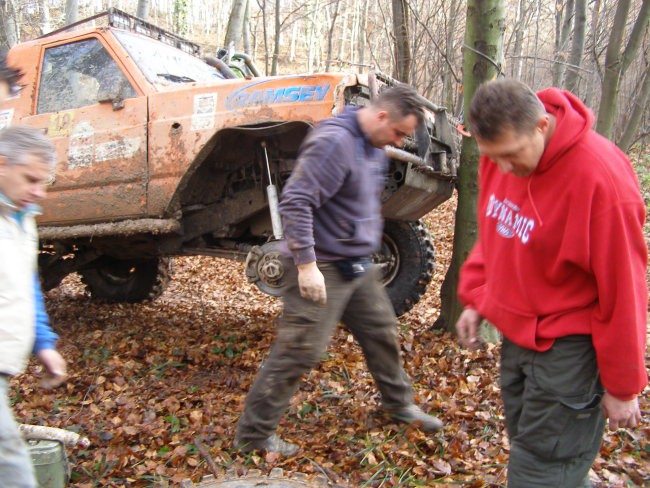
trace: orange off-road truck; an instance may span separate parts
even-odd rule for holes
[[[338,73],[262,77],[246,54],[221,52],[220,57],[202,57],[199,46],[116,9],[111,10],[42,37],[13,47],[8,54],[9,64],[22,70],[22,92],[0,105],[0,125],[23,124],[41,128],[57,146],[58,163],[39,224],[41,243],[40,266],[44,289],[55,288],[68,273],[78,272],[94,299],[116,302],[133,302],[154,298],[162,293],[170,277],[170,256],[206,255],[245,260],[247,277],[265,292],[278,295],[284,273],[278,255],[282,234],[276,199],[293,168],[301,141],[316,122],[339,113],[345,105],[364,105],[393,80],[376,72],[366,76]],[[383,271],[385,283],[398,315],[408,311],[422,295],[433,273],[432,237],[417,220],[452,195],[457,162],[453,133],[444,109],[423,98],[427,119],[402,150],[386,146],[391,162],[383,195],[383,212],[386,222],[382,249],[373,258]]]

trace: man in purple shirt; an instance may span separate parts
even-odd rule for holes
[[[369,106],[357,109],[349,107],[339,116],[321,122],[303,142],[296,166],[283,191],[280,207],[284,231],[291,257],[285,260],[286,287],[283,296],[284,310],[278,326],[277,337],[247,396],[244,410],[237,427],[235,447],[247,451],[258,449],[290,456],[296,453],[298,445],[282,440],[275,432],[280,419],[298,387],[301,377],[319,363],[339,320],[343,322],[360,344],[368,366],[382,395],[382,406],[394,418],[421,426],[427,432],[438,431],[443,425],[438,419],[423,412],[413,401],[413,391],[409,379],[403,369],[399,349],[395,313],[370,256],[379,250],[383,227],[380,196],[384,187],[389,160],[382,148],[386,145],[402,146],[405,137],[413,133],[423,118],[422,108],[416,92],[405,84],[383,90]]]

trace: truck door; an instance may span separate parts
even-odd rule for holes
[[[109,50],[98,37],[90,37],[73,42],[44,45],[36,93],[34,115],[22,119],[21,123],[44,128],[57,147],[58,160],[55,179],[49,191],[42,220],[50,225],[79,222],[90,223],[142,216],[146,206],[147,156],[147,97],[139,94]]]

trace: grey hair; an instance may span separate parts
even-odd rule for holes
[[[30,155],[34,155],[40,158],[54,169],[56,161],[55,147],[42,130],[27,126],[11,126],[0,130],[0,156],[4,156],[10,165],[26,164],[26,157]]]

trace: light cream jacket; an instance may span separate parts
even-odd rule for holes
[[[0,373],[15,375],[23,372],[33,348],[35,336],[35,313],[34,278],[37,271],[37,258],[38,238],[33,212],[23,215],[21,224],[14,217],[15,209],[0,196]]]

